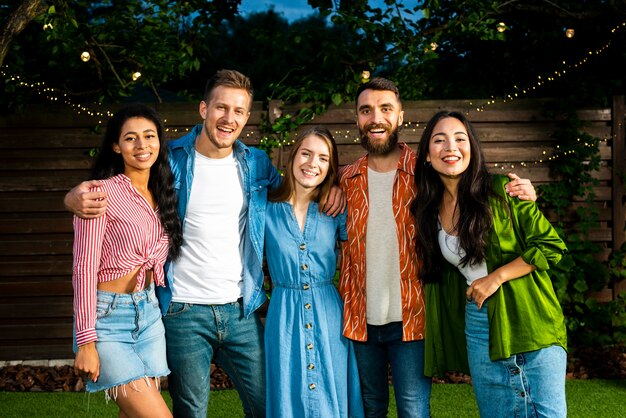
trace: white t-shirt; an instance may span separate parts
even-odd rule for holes
[[[368,168],[368,205],[369,209],[366,233],[366,307],[367,323],[371,325],[383,325],[393,322],[402,322],[402,316],[400,262],[398,237],[395,219],[393,212],[393,187],[396,171],[381,173]]]
[[[247,205],[244,197],[236,159],[232,153],[227,158],[215,159],[209,158],[195,151],[194,176],[183,227],[183,243],[180,256],[173,264],[173,301],[178,302],[200,304],[221,304],[233,302],[242,296],[242,273],[241,238],[245,228]]]

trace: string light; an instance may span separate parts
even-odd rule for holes
[[[32,89],[38,94],[53,102],[58,102],[59,98],[78,113],[100,118],[97,123],[102,125],[102,118],[110,117],[114,114],[110,110],[96,111],[86,106],[72,102],[66,93],[54,88],[47,87],[45,82],[29,83],[22,81],[20,76],[14,75],[9,76],[4,70],[9,66],[3,66],[0,70],[0,74],[6,82],[11,81],[19,87]],[[604,52],[611,44],[610,39],[605,45],[593,51],[588,51],[585,57],[573,64],[568,64],[562,60],[562,68],[551,73],[544,78],[540,75],[537,76],[537,81],[533,84],[521,89],[513,85],[515,92],[503,95],[502,104],[529,93],[546,84],[546,79],[549,83],[566,74],[568,69],[577,68],[587,63],[590,56],[597,56]],[[347,129],[344,135],[338,131],[334,134],[339,136],[343,135],[346,140],[354,134],[353,142],[360,142],[359,135]],[[497,100],[493,96],[481,106],[477,106],[474,110],[478,112],[485,111],[486,106],[496,104]],[[572,153],[575,151],[560,151],[548,158],[549,161]],[[405,122],[405,129],[411,129],[411,125],[416,124],[411,130],[415,133],[421,122]],[[166,132],[189,132],[191,128],[166,128]],[[498,22],[497,27],[498,32],[505,32],[508,28],[504,22]],[[370,71],[361,71],[362,81],[367,82],[371,75]],[[626,26],[626,22],[623,22],[610,30],[612,34]],[[85,62],[90,60],[90,52],[84,51],[81,55],[81,59]],[[565,33],[566,37],[570,38],[574,36],[576,30],[568,28]],[[133,81],[138,80],[142,74],[138,71],[132,74]],[[266,136],[260,139],[260,144],[266,143],[271,139]],[[437,43],[433,42],[429,46],[433,52],[438,47]],[[282,141],[279,146],[289,145],[294,142]],[[53,29],[52,24],[45,24],[44,29]],[[540,159],[531,163],[537,164],[542,163],[544,159]],[[252,131],[245,136],[249,137],[256,134]],[[500,168],[504,170],[509,166],[502,165]],[[527,166],[527,162],[521,162],[520,165]],[[499,167],[497,162],[493,167]],[[470,106],[474,105],[470,101]],[[101,102],[96,105],[101,106]],[[469,114],[469,110],[464,113]],[[602,139],[606,142],[607,138]]]
[[[113,114],[110,110],[98,111],[84,105],[75,103],[71,100],[67,93],[55,88],[48,87],[45,82],[28,82],[24,80],[18,75],[10,75],[4,70],[9,68],[5,65],[0,68],[0,76],[7,82],[12,82],[17,87],[30,89],[40,96],[51,102],[59,102],[60,100],[65,104],[69,106],[78,114],[84,114],[93,117],[98,118],[97,125],[102,124],[102,119],[106,117],[111,117]],[[96,105],[101,106],[101,102]]]
[[[584,56],[579,61],[569,64],[565,61],[562,61],[562,67],[551,72],[544,76],[538,75],[536,82],[523,88],[518,88],[517,86],[513,86],[514,92],[508,93],[504,95],[500,102],[505,103],[512,101],[517,98],[526,95],[532,91],[535,91],[549,82],[552,82],[566,74],[568,70],[577,68],[587,63],[590,57],[598,56],[608,49],[611,44],[610,38],[605,44],[594,51],[589,49]],[[494,97],[490,100],[475,109],[478,112],[485,111],[485,107],[497,103]],[[623,22],[610,30],[612,36],[618,30],[626,27],[626,22]]]

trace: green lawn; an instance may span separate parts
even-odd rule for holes
[[[88,395],[84,393],[48,392],[32,393],[0,392],[1,417],[6,418],[19,418],[42,417],[50,418],[85,417],[117,417],[117,408],[113,402],[105,403],[103,394]],[[577,417],[612,418],[626,415],[626,380],[569,380],[567,384],[568,416],[573,418]],[[479,417],[471,386],[463,384],[434,384],[431,402],[432,414],[434,418],[445,417]],[[211,418],[231,418],[244,417],[237,394],[234,390],[212,391],[209,409]],[[395,403],[392,397],[389,417],[395,417]],[[171,401],[167,392],[163,392],[166,400],[171,407]]]

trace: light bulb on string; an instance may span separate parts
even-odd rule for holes
[[[137,71],[132,74],[132,80],[135,81],[136,81],[141,77],[141,73],[138,71]]]
[[[83,62],[87,62],[89,61],[91,57],[89,52],[88,51],[84,51],[84,53],[83,51],[80,57]]]
[[[537,80],[534,84],[521,89],[514,88],[522,93],[518,94],[514,94],[516,98],[531,92],[537,90],[542,86],[554,81],[558,78],[566,74],[569,69],[575,69],[587,63],[590,56],[598,56],[607,50],[611,44],[611,38],[606,43],[606,44],[594,50],[587,50],[586,52],[587,56],[582,58],[579,62],[571,63],[568,64],[566,61],[562,61],[563,68],[554,71],[554,76],[547,76],[542,78],[541,74],[537,76]],[[575,34],[575,30],[572,28],[565,28],[565,37],[572,38]],[[615,27],[611,30],[611,34],[613,34],[619,29],[626,27],[626,21]],[[508,93],[501,101],[504,104],[515,99]],[[507,29],[504,21],[497,24],[498,30],[502,32]],[[485,107],[491,104],[496,104],[495,99],[493,102],[487,101],[487,103],[479,106],[480,111],[484,111]]]

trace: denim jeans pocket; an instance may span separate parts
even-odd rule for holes
[[[173,302],[171,302],[165,315],[164,318],[170,318],[178,316],[183,314],[191,309],[191,304],[187,303]]]
[[[104,318],[108,316],[113,312],[115,308],[112,300],[97,300],[96,313],[96,319],[100,319]]]

